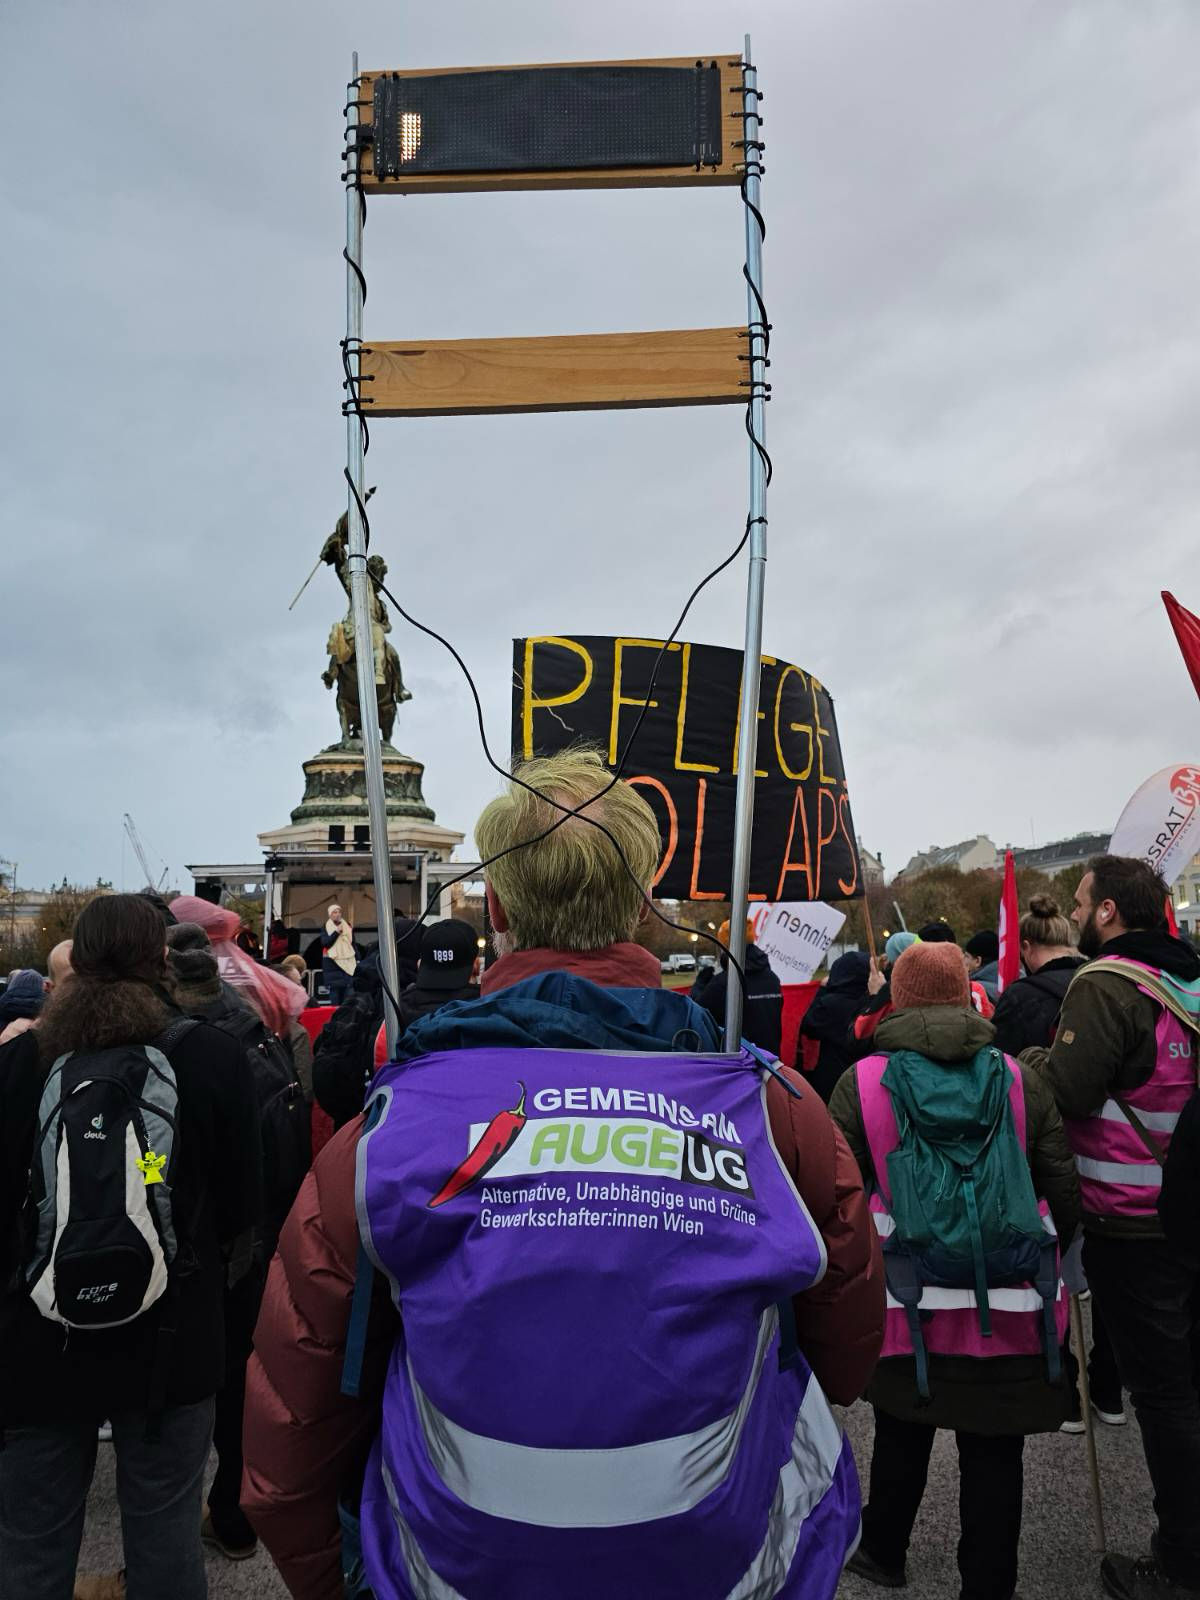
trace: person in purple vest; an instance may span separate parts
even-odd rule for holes
[[[1079,1168],[1084,1215],[1084,1267],[1137,1415],[1154,1492],[1158,1526],[1148,1559],[1109,1555],[1100,1566],[1105,1591],[1119,1600],[1149,1600],[1200,1594],[1200,1323],[1200,1250],[1195,1233],[1186,1244],[1165,1237],[1158,1211],[1164,1161],[1181,1114],[1195,1092],[1200,1003],[1200,954],[1169,932],[1164,915],[1168,892],[1161,876],[1140,860],[1105,855],[1091,860],[1077,890],[1072,918],[1079,930],[1079,950],[1091,960],[1067,990],[1053,1046],[1022,1052],[1021,1061],[1038,1067],[1054,1093]]]
[[[988,1331],[973,1290],[918,1282],[911,1315],[893,1294],[893,1265],[908,1257],[892,1186],[902,1183],[911,1152],[899,1129],[912,1124],[929,1144],[975,1141],[984,1149],[998,1144],[1010,1127],[1015,1138],[1014,1163],[1027,1163],[1032,1180],[1030,1225],[1069,1241],[1079,1224],[1079,1195],[1070,1152],[1053,1099],[1037,1075],[993,1049],[994,1027],[974,1009],[962,952],[950,942],[918,942],[898,956],[891,978],[892,1012],[875,1031],[876,1054],[859,1062],[841,1077],[829,1105],[872,1188],[871,1208],[882,1239],[903,1245],[895,1255],[885,1246],[889,1286],[887,1324],[882,1357],[865,1395],[874,1407],[875,1435],[862,1542],[848,1569],[882,1587],[905,1584],[905,1563],[937,1428],[954,1429],[959,1457],[961,1535],[958,1548],[962,1600],[1010,1600],[1016,1587],[1023,1494],[1024,1435],[1058,1430],[1067,1411],[1066,1384],[1052,1381],[1047,1349],[1046,1302],[1033,1283],[988,1288]],[[937,1164],[934,1186],[920,1185],[919,1206],[929,1216],[939,1206],[964,1207],[947,1162]],[[1056,1348],[1066,1331],[1066,1300],[1050,1260]],[[914,1345],[912,1326],[920,1326],[923,1350]],[[1005,1184],[1010,1201],[1017,1186]]]
[[[633,787],[610,779],[598,754],[576,750],[520,766],[515,783],[485,810],[475,831],[502,956],[486,973],[481,999],[452,1002],[415,1022],[375,1080],[371,1104],[323,1150],[285,1228],[258,1324],[247,1411],[243,1505],[297,1600],[332,1600],[344,1592],[387,1600],[613,1600],[613,1596],[830,1600],[858,1536],[859,1498],[850,1447],[828,1402],[851,1403],[868,1378],[882,1338],[884,1295],[879,1250],[858,1171],[824,1107],[795,1074],[744,1051],[724,1056],[712,1018],[683,994],[660,990],[658,961],[634,940],[662,847],[652,812]],[[562,817],[544,795],[593,815],[608,832]],[[357,1270],[364,1251],[375,1277]]]

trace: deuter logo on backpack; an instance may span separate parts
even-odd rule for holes
[[[153,1044],[66,1055],[54,1062],[43,1089],[30,1181],[33,1243],[23,1267],[30,1298],[44,1317],[72,1328],[99,1329],[130,1323],[164,1294],[178,1250],[171,1189],[178,1156],[178,1095],[166,1048],[195,1024],[179,1021]]]

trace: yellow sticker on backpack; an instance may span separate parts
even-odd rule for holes
[[[164,1182],[162,1171],[167,1159],[166,1155],[157,1155],[151,1150],[147,1150],[145,1157],[139,1159],[137,1165],[144,1175],[145,1185]]]

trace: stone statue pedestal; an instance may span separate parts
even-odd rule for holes
[[[305,790],[301,803],[291,812],[291,825],[259,834],[260,845],[270,851],[327,849],[331,824],[345,828],[345,848],[354,848],[354,827],[369,825],[362,742],[358,737],[329,746],[303,763]],[[434,811],[426,803],[421,790],[424,765],[385,742],[382,749],[389,846],[393,851],[416,850],[428,852],[432,860],[448,860],[465,835],[437,825]]]

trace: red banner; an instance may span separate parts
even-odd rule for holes
[[[1200,619],[1184,607],[1168,591],[1162,591],[1162,598],[1194,686],[1200,696]]]
[[[1000,912],[999,935],[999,953],[997,987],[1001,993],[1019,979],[1021,970],[1019,910],[1013,851],[1006,851],[1004,877]]]

